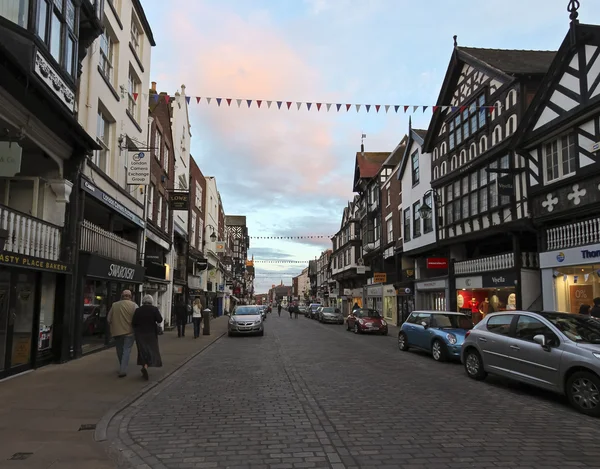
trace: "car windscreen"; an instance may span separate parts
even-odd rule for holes
[[[434,322],[434,326],[441,329],[464,329],[469,330],[473,328],[473,324],[471,320],[466,316],[461,315],[441,314],[434,314],[433,317]]]
[[[357,312],[357,316],[361,317],[374,318],[381,318],[381,315],[376,310],[368,309],[369,310],[364,309],[362,310],[358,310]]]
[[[260,314],[258,308],[254,307],[239,307],[234,311],[234,315],[256,315]]]
[[[585,342],[595,344],[600,344],[600,321],[592,317],[565,313],[543,312],[539,314],[549,320],[555,326],[566,336],[570,339],[576,342]]]
[[[333,314],[334,312],[334,308],[332,307],[326,307],[322,308],[322,310],[323,313]]]

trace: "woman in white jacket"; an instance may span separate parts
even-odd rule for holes
[[[200,299],[196,299],[193,303],[193,309],[192,314],[194,333],[194,339],[198,338],[200,334],[200,327],[202,319],[202,308]]]

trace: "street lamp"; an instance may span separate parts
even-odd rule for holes
[[[205,226],[206,229],[211,228],[212,230],[210,237],[211,242],[216,242],[217,239],[216,230],[211,224]]]
[[[423,203],[418,210],[421,218],[428,219],[432,217],[433,211],[433,207],[429,206],[425,201],[431,194],[432,198],[433,204],[437,209],[440,205],[439,195],[435,189],[430,189],[424,194],[423,199]]]

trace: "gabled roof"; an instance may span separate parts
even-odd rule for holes
[[[436,104],[438,106],[448,106],[451,100],[450,98],[460,76],[463,63],[483,71],[489,76],[506,83],[512,81],[521,76],[536,75],[544,75],[548,70],[556,53],[552,51],[515,50],[460,47],[455,45],[448,67]],[[434,112],[423,146],[426,152],[431,152],[433,139],[438,133],[439,126],[444,117],[441,107]]]
[[[424,137],[428,131],[421,129],[414,129],[410,128],[409,132],[408,137],[401,155],[401,163],[400,168],[397,175],[397,179],[401,180],[403,176],[407,163],[410,158],[410,152],[412,145],[412,143],[416,141],[420,145],[422,146],[424,141]]]
[[[359,180],[364,179],[370,179],[374,177],[378,174],[381,167],[390,154],[390,152],[357,152],[355,166],[354,185],[353,190],[357,190]]]
[[[385,161],[382,166],[390,166],[395,167],[401,160],[402,156],[404,152],[404,149],[408,140],[408,136],[406,134],[398,145]]]

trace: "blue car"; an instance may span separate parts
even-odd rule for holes
[[[398,337],[398,346],[401,351],[406,351],[413,348],[431,353],[435,361],[445,361],[451,359],[460,360],[461,348],[467,331],[473,328],[473,323],[467,315],[460,313],[433,311],[414,311],[402,325]]]

